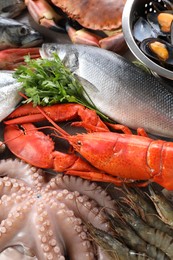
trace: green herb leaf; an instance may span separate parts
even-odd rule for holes
[[[89,97],[81,84],[78,80],[63,64],[57,54],[54,54],[54,59],[32,59],[28,56],[25,57],[25,61],[26,65],[22,65],[17,68],[13,76],[22,84],[25,94],[28,98],[25,102],[33,102],[33,106],[40,105],[44,106],[47,105],[51,105],[57,103],[63,103],[72,102],[84,105],[88,108],[95,110],[103,119],[109,121],[108,117],[99,111]]]

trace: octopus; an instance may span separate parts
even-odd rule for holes
[[[14,259],[14,251],[17,256],[16,260],[23,259],[59,260],[70,259],[80,260],[99,259],[109,259],[108,255],[96,244],[89,234],[88,228],[88,224],[107,232],[111,232],[110,224],[107,216],[107,212],[116,210],[115,203],[109,194],[101,187],[93,182],[72,176],[60,174],[50,176],[42,170],[34,167],[18,159],[4,159],[0,161],[0,252],[4,252],[8,249],[8,254],[12,253],[10,259]]]

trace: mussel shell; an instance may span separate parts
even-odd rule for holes
[[[148,39],[143,40],[140,45],[140,48],[144,53],[147,56],[152,60],[158,64],[168,69],[173,70],[173,45],[172,45],[165,41],[161,39],[152,38],[148,38]],[[152,52],[149,46],[150,46],[151,43],[156,42],[156,41],[161,43],[165,45],[168,51],[169,57],[166,61],[160,60],[157,55]]]
[[[148,13],[146,17],[146,18],[148,22],[151,26],[153,29],[154,30],[156,31],[158,35],[163,36],[168,36],[166,35],[170,34],[170,32],[168,33],[161,31],[161,30],[158,20],[158,15],[161,13],[168,13],[173,15],[173,10],[166,10],[168,11],[164,11],[159,13]]]

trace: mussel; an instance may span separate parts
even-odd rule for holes
[[[158,38],[147,38],[141,42],[140,47],[141,49],[145,54],[147,56],[158,64],[168,69],[172,70],[173,68],[173,45],[169,44],[168,42]]]
[[[164,11],[166,12],[162,12],[158,14],[157,19],[159,25],[162,32],[165,33],[170,33],[171,31],[171,25],[173,21],[173,11]]]
[[[168,69],[173,70],[173,53],[172,55],[173,49],[173,1],[166,0],[162,0],[158,1],[154,0],[152,2],[148,2],[145,6],[143,15],[138,18],[134,24],[133,29],[133,35],[137,43],[142,51],[152,60],[158,64]]]

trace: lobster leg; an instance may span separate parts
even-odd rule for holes
[[[84,179],[91,180],[89,181],[103,182],[107,182],[115,184],[117,186],[122,186],[122,184],[127,183],[129,184],[133,182],[126,181],[122,179],[122,180],[117,177],[110,176],[105,173],[95,172],[93,172],[89,171],[91,172],[79,171],[70,170],[66,172],[66,174],[71,175],[78,176]]]
[[[108,128],[101,120],[94,110],[87,109],[87,108],[79,104],[70,103],[66,104],[57,104],[50,106],[40,108],[53,120],[57,122],[61,122],[81,118],[82,122],[76,122],[72,124],[78,126],[83,126],[83,122],[87,127],[87,130],[98,131],[102,130],[103,131],[109,131]],[[6,125],[13,124],[20,124],[38,122],[45,120],[45,116],[38,111],[37,107],[33,107],[32,103],[30,103],[19,107],[6,118],[8,119],[4,122]]]
[[[69,154],[61,153],[57,151],[53,152],[54,158],[54,167],[53,169],[58,172],[63,172],[66,174],[71,175],[78,176],[82,178],[94,181],[103,182],[109,182],[119,186],[122,185],[123,181],[116,177],[110,176],[103,172],[101,172],[86,161],[80,157],[79,157],[74,154]]]

